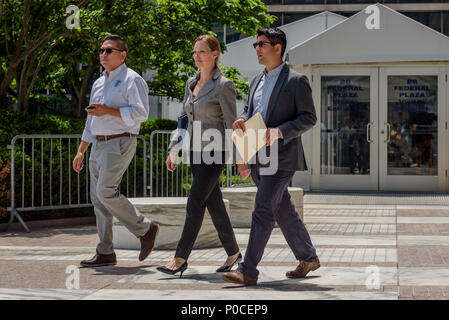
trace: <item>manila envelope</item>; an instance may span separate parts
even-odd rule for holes
[[[264,138],[267,129],[263,119],[260,113],[257,113],[245,122],[246,130],[243,137],[238,136],[234,130],[232,135],[232,139],[235,145],[237,150],[242,158],[245,164],[266,144]]]

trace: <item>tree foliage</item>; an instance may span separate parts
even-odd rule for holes
[[[98,69],[99,63],[97,51],[100,45],[99,40],[108,33],[119,34],[127,39],[129,48],[126,64],[138,72],[143,73],[148,70],[153,70],[154,76],[148,83],[153,94],[175,98],[182,98],[186,79],[196,72],[191,54],[193,39],[202,34],[211,33],[212,26],[217,24],[234,28],[243,34],[253,35],[259,27],[266,26],[273,22],[274,17],[268,15],[266,6],[259,0],[80,0],[76,1],[62,0],[0,0],[0,108],[7,108],[7,96],[18,102],[21,111],[28,111],[30,101],[49,110],[49,97],[45,93],[49,92],[57,96],[71,106],[72,113],[79,117],[84,116],[83,112],[92,82],[99,76]],[[74,4],[80,8],[80,29],[67,29],[66,22],[72,18],[66,12],[67,6]],[[238,81],[238,70],[225,68],[225,74],[236,82],[240,97],[247,89],[246,84]]]

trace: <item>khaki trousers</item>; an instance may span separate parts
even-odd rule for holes
[[[97,251],[101,254],[110,254],[114,252],[112,227],[113,225],[113,217],[115,217],[133,234],[137,237],[143,236],[149,229],[150,221],[137,210],[124,195],[119,194],[118,188],[122,179],[123,175],[128,167],[135,153],[136,149],[137,141],[136,137],[127,137],[125,136],[104,141],[95,141],[92,146],[89,162],[90,169],[91,201],[95,210],[97,228],[100,241],[97,247]]]

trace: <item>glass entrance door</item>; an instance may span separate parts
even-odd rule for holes
[[[319,170],[319,176],[314,174],[312,178],[312,187],[326,190],[378,190],[378,163],[377,159],[378,141],[377,136],[378,120],[378,108],[377,104],[378,88],[378,70],[374,68],[360,68],[349,70],[345,68],[317,69],[314,74],[314,79],[319,79],[319,89],[314,86],[314,92],[322,92],[315,100],[320,107],[319,116],[320,129],[315,129],[314,136],[318,135],[320,147],[319,154],[314,156],[314,164],[315,172]]]
[[[443,161],[442,143],[445,124],[445,103],[444,84],[445,70],[441,68],[416,68],[380,68],[379,104],[380,108],[379,117],[380,128],[379,137],[379,190],[421,191],[432,191],[445,190],[445,179],[444,166],[440,165]]]
[[[449,160],[447,154],[448,148],[443,141],[447,141],[446,102],[446,67],[426,67],[373,67],[323,68],[315,69],[313,75],[313,84],[314,98],[317,108],[319,126],[315,126],[313,133],[314,148],[311,182],[312,189],[332,190],[411,191],[445,191],[448,187],[447,169]]]

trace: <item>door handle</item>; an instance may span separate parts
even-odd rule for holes
[[[372,123],[370,121],[367,125],[366,130],[367,130],[366,132],[367,140],[369,143],[373,143],[373,140],[371,138],[371,133],[370,135]]]
[[[385,143],[389,143],[391,138],[391,127],[389,123],[387,122],[385,122],[385,124],[387,127],[387,136],[386,140],[384,140]]]

